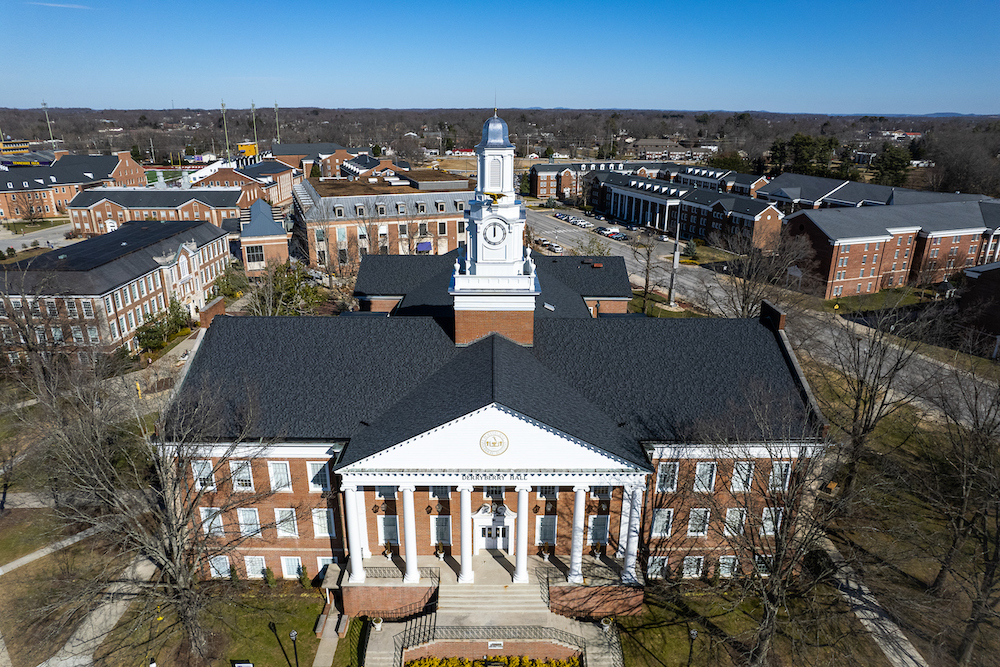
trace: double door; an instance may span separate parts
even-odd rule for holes
[[[496,524],[481,526],[481,536],[484,548],[491,549],[508,550],[508,527],[503,524]]]

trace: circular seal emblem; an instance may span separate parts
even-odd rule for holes
[[[498,430],[490,430],[483,434],[480,441],[480,447],[485,454],[492,456],[497,456],[502,454],[508,449],[509,443],[507,436],[502,432]]]

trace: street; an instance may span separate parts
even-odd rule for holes
[[[32,242],[37,240],[41,246],[46,246],[49,242],[54,247],[61,247],[78,242],[83,238],[66,239],[65,234],[72,229],[71,224],[67,223],[21,235],[12,233],[5,228],[0,227],[0,251],[4,251],[9,247],[13,247],[18,251],[22,250],[22,244],[31,247]]]

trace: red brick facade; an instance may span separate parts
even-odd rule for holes
[[[493,332],[501,332],[507,337],[514,341],[524,345],[531,345],[533,341],[534,317],[533,311],[486,311],[456,310],[455,315],[455,343],[461,345],[467,345]]]

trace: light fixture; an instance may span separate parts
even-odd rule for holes
[[[376,505],[373,505],[372,510],[373,513],[378,513],[379,509],[379,505],[378,504],[374,504]]]
[[[541,509],[539,505],[535,505],[533,508],[533,513],[538,514],[540,510]]]
[[[425,510],[427,514],[431,514],[432,512],[433,511],[431,506],[429,505],[428,505]]]
[[[436,504],[436,511],[440,513],[441,512],[444,510],[443,506],[440,502]]]

